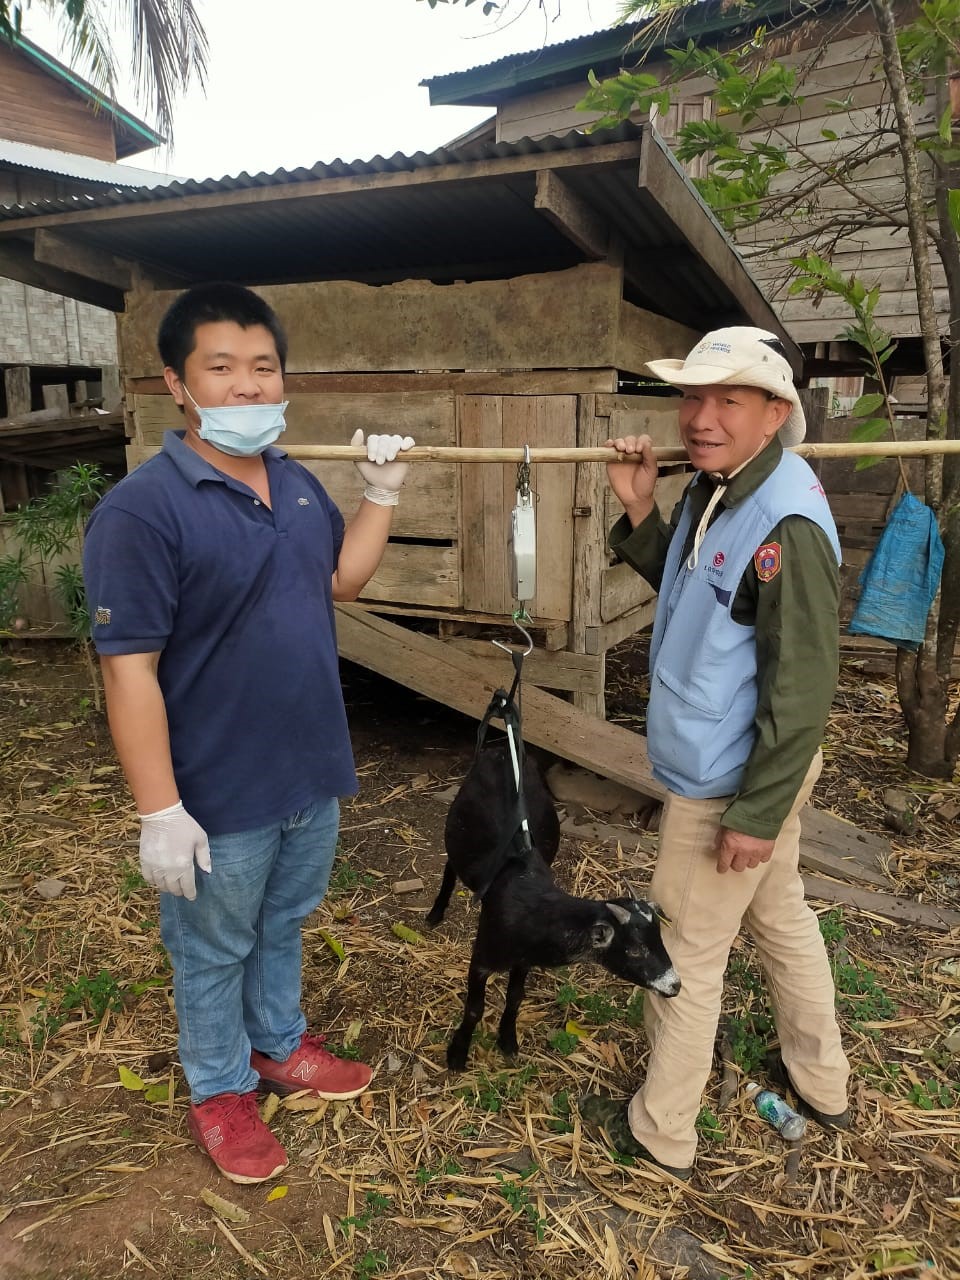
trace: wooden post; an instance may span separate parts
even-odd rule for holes
[[[573,583],[570,648],[576,654],[586,654],[586,628],[600,625],[601,575],[606,534],[604,526],[605,494],[605,478],[602,464],[598,462],[582,462],[577,465],[574,502]],[[578,407],[577,438],[579,447],[596,446],[607,438],[608,420],[595,417],[596,397],[592,394],[579,396]],[[595,656],[599,664],[599,688],[597,692],[574,692],[574,705],[581,711],[605,720],[605,652]]]
[[[65,417],[69,412],[69,398],[66,384],[56,384],[54,385],[45,385],[41,387],[44,408],[61,410]]]
[[[30,413],[32,408],[30,369],[25,366],[14,366],[4,371],[4,380],[6,403],[6,414],[8,418]]]
[[[119,410],[121,406],[121,389],[119,368],[116,364],[101,367],[101,386],[102,408],[108,412],[113,412]]]
[[[826,437],[826,427],[830,398],[830,389],[825,387],[801,389],[799,395],[807,426],[805,443],[823,443]],[[811,458],[810,464],[818,478],[822,481],[823,460]]]

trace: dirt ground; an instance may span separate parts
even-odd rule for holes
[[[278,1110],[271,1122],[290,1154],[290,1166],[275,1184],[244,1188],[225,1182],[189,1140],[166,956],[159,940],[155,893],[138,878],[135,817],[77,652],[47,641],[16,648],[0,673],[0,1272],[4,1280],[111,1280],[115,1277],[465,1277],[690,1278],[960,1276],[960,932],[949,935],[815,902],[834,965],[847,1048],[854,1067],[852,1132],[830,1136],[811,1125],[801,1147],[790,1148],[757,1117],[739,1086],[728,1101],[717,1074],[705,1096],[697,1170],[686,1186],[619,1158],[579,1125],[573,1100],[592,1087],[626,1095],[642,1073],[645,1052],[638,995],[601,971],[583,967],[534,975],[520,1021],[520,1055],[505,1062],[492,1042],[503,986],[492,982],[485,1030],[477,1034],[466,1073],[453,1077],[445,1069],[444,1046],[459,1017],[474,910],[462,893],[437,931],[422,922],[440,880],[444,812],[472,754],[473,723],[354,667],[343,672],[362,790],[344,809],[340,854],[328,898],[304,934],[305,1007],[312,1027],[377,1068],[372,1090],[354,1102]],[[918,808],[914,834],[893,837],[892,890],[954,907],[960,898],[959,786],[924,784],[901,774],[902,730],[891,681],[855,663],[846,667],[831,721],[818,803],[865,827],[882,832],[884,787],[905,786]],[[744,936],[732,953],[724,1009],[736,1087],[758,1072],[773,1031],[753,948]],[[556,870],[568,887],[597,897],[622,892],[622,881],[647,882],[657,837],[639,828],[618,844],[563,840]],[[640,728],[642,653],[627,644],[610,660],[610,715]],[[395,884],[418,879],[424,889],[398,893]]]

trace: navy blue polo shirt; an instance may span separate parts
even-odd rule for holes
[[[104,496],[90,516],[84,542],[84,575],[96,649],[103,655],[160,652],[158,675],[166,706],[175,776],[184,807],[212,835],[251,830],[285,819],[320,798],[353,794],[357,785],[339,676],[331,580],[345,531],[342,516],[316,477],[275,447],[265,451],[272,511],[245,485],[218,471],[183,442],[183,432],[167,431],[161,453],[145,463]]]

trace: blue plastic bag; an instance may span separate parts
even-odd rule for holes
[[[872,635],[888,640],[898,647],[916,651],[922,643],[928,614],[939,585],[944,556],[944,550],[933,511],[908,492],[903,495],[891,515],[872,554],[859,579],[861,595],[848,628],[850,633]]]

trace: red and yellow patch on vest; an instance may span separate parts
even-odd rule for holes
[[[781,570],[781,547],[779,543],[773,542],[762,546],[757,549],[754,558],[754,562],[757,575],[760,582],[770,582]]]

